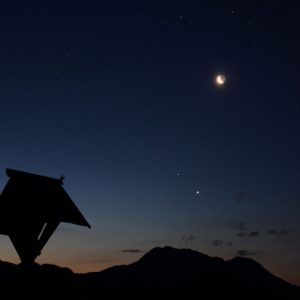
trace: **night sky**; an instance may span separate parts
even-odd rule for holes
[[[145,1],[141,0],[115,1],[72,0],[54,1],[28,1],[0,0],[0,138],[0,184],[2,190],[8,179],[5,173],[6,167],[58,178],[65,175],[64,187],[91,225],[92,229],[62,223],[37,261],[67,266],[78,272],[97,271],[110,266],[135,261],[153,247],[168,245],[181,248],[191,248],[207,254],[228,259],[240,255],[255,259],[276,275],[294,283],[300,284],[300,61],[300,6],[297,1],[186,1]],[[0,259],[9,261],[20,262],[7,236],[0,236]],[[226,77],[225,84],[218,86],[214,80],[219,73]]]

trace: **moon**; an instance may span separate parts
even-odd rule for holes
[[[225,84],[226,80],[226,79],[225,75],[221,74],[218,74],[215,78],[215,83],[219,86],[223,86]]]

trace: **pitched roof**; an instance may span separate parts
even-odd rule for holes
[[[62,180],[10,169],[5,170],[10,178],[0,196],[0,233],[5,234],[9,234],[10,228],[14,228],[23,224],[35,222],[35,220],[44,222],[55,221],[70,223],[84,226],[91,227],[64,189],[62,185]]]

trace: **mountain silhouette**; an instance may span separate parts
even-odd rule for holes
[[[148,252],[139,260],[129,265],[111,267],[103,271],[83,274],[77,274],[66,268],[62,268],[54,265],[39,265],[35,263],[30,265],[21,264],[17,265],[0,261],[0,288],[2,299],[9,299],[17,296],[22,299],[96,299],[105,298],[112,299],[121,298],[146,299],[162,297],[191,297],[199,299],[220,299],[220,297],[227,299],[283,299],[300,300],[300,288],[289,283],[271,274],[257,262],[249,258],[237,257],[231,260],[225,261],[221,258],[213,257],[188,249],[177,249],[169,247],[155,248]]]

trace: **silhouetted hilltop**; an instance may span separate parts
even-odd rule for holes
[[[193,280],[202,276],[207,278],[214,275],[216,271],[220,271],[224,263],[224,260],[220,258],[214,258],[189,249],[177,249],[169,247],[162,248],[155,248],[151,250],[138,261],[127,266],[123,266],[110,268],[99,273],[93,274],[93,276],[105,281],[115,279],[131,282],[133,279],[137,281],[146,283],[151,282],[171,283],[172,282],[181,280],[182,281]]]
[[[212,299],[226,298],[235,299],[279,299],[300,300],[300,288],[292,285],[274,276],[253,259],[238,257],[228,261],[215,257],[211,257],[189,249],[177,249],[169,247],[154,248],[136,262],[126,266],[116,266],[97,273],[77,274],[66,268],[62,268],[52,265],[41,265],[35,264],[28,266],[0,262],[0,287],[5,300],[14,296],[21,296],[29,299],[94,299],[106,297],[113,300],[117,297],[143,299],[164,296],[169,297],[195,297],[201,299],[208,297]]]
[[[149,293],[155,295],[157,291],[163,291],[168,294],[177,295],[182,294],[183,296],[192,295],[196,293],[203,296],[209,296],[211,300],[221,297],[236,299],[259,299],[263,296],[268,298],[277,299],[300,299],[300,288],[294,286],[274,276],[265,269],[258,263],[252,259],[240,257],[227,261],[217,257],[211,257],[189,249],[177,249],[169,247],[163,248],[154,248],[146,254],[138,261],[127,266],[113,267],[98,273],[91,273],[84,275],[92,281],[108,286],[111,284],[119,286],[122,285],[124,290],[129,290],[133,291],[137,287],[141,287]]]

